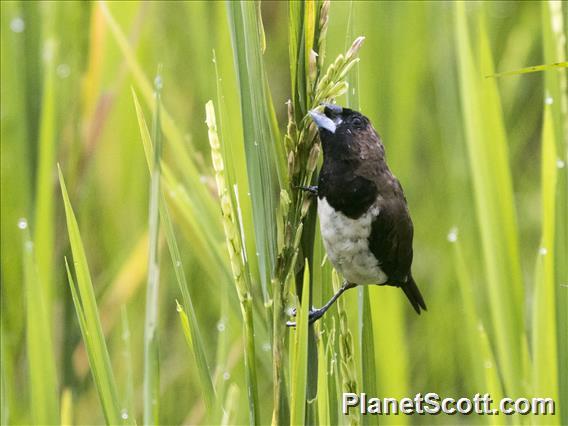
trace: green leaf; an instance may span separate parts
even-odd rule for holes
[[[59,167],[59,180],[63,197],[69,238],[77,280],[76,286],[66,260],[67,273],[70,287],[72,294],[76,312],[86,348],[93,376],[106,421],[110,424],[122,424],[116,385],[108,351],[100,322],[95,295],[90,275],[89,268],[77,221],[70,202],[62,172]]]
[[[527,67],[516,70],[503,72],[498,73],[486,76],[486,78],[498,78],[500,77],[517,75],[530,73],[554,70],[560,68],[568,68],[568,62],[558,62],[560,63],[547,64]]]
[[[259,265],[264,298],[267,303],[269,292],[268,285],[271,281],[271,275],[275,265],[276,255],[276,228],[274,220],[279,200],[281,176],[283,172],[280,168],[281,161],[278,157],[283,157],[279,133],[273,119],[274,113],[262,58],[262,43],[261,18],[259,9],[254,2],[238,1],[227,3],[236,66],[240,92],[241,108],[249,184],[251,194],[257,251],[259,252]]]
[[[455,14],[456,50],[458,56],[462,110],[469,156],[470,170],[473,181],[478,226],[480,230],[488,291],[490,309],[495,336],[494,340],[499,367],[502,372],[507,393],[521,394],[523,390],[523,380],[527,372],[523,371],[522,359],[523,343],[526,339],[523,324],[523,287],[518,249],[518,234],[508,154],[508,149],[498,90],[494,79],[483,79],[483,75],[492,74],[491,56],[482,17],[479,21],[477,46],[479,61],[475,62],[463,3],[455,3]]]
[[[302,294],[302,302],[297,314],[296,328],[291,328],[293,334],[294,342],[293,351],[291,355],[292,359],[291,377],[290,424],[295,425],[303,425],[305,422],[306,398],[307,373],[308,365],[308,336],[309,298],[310,279],[309,268],[306,261],[306,267],[304,273],[304,280]]]
[[[192,300],[188,290],[189,286],[183,266],[180,250],[177,241],[174,228],[166,200],[162,190],[159,215],[168,246],[179,290],[182,295],[183,303],[187,310],[188,315],[184,313],[186,322],[182,316],[182,325],[190,351],[196,364],[201,387],[211,423],[215,421],[218,410],[218,404],[204,345]],[[153,152],[152,143],[144,116],[134,89],[132,92],[144,149],[149,167],[151,166],[150,160]],[[175,187],[179,188],[178,184],[170,184],[173,178],[167,165],[162,162],[162,167],[165,179],[164,186],[168,188]],[[183,308],[178,303],[178,311]]]
[[[539,252],[537,256],[535,272],[532,345],[533,363],[533,391],[535,395],[544,395],[558,401],[558,361],[557,354],[555,302],[556,291],[562,291],[561,287],[557,290],[555,283],[555,262],[563,261],[555,257],[555,205],[557,168],[556,167],[556,149],[554,135],[554,130],[550,105],[545,105],[542,136],[541,180],[542,194],[542,231]],[[560,418],[556,415],[553,419],[546,419],[546,423],[560,423]]]
[[[568,157],[568,78],[564,68],[544,73],[546,102],[549,106],[554,136],[547,134],[547,139],[554,137],[555,142],[557,177],[556,177],[554,239],[554,257],[555,281],[557,346],[559,397],[561,401],[568,401],[568,335],[566,331],[568,327],[568,263],[564,260],[568,258],[568,221],[564,219],[568,216]],[[566,3],[549,1],[541,3],[544,59],[548,63],[565,62],[567,58],[566,47]],[[560,411],[562,425],[568,423],[568,408],[565,403]],[[543,149],[546,141],[543,133]]]
[[[159,226],[160,222],[159,211],[161,195],[161,164],[162,138],[160,122],[160,111],[162,82],[159,70],[155,80],[155,96],[156,104],[154,109],[152,130],[154,145],[154,151],[150,187],[149,216],[149,248],[148,273],[146,299],[146,310],[144,332],[144,424],[159,424],[159,398],[160,394],[159,375],[159,345],[157,333],[158,326],[159,284],[160,267],[159,262]]]
[[[59,424],[59,410],[58,391],[56,375],[56,367],[50,326],[51,322],[47,313],[43,281],[39,279],[38,268],[35,258],[34,247],[26,220],[22,218],[18,225],[22,230],[23,238],[24,283],[26,296],[27,354],[29,366],[29,381],[31,397],[31,413],[34,424]]]

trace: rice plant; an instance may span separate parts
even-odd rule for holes
[[[566,424],[568,420],[568,201],[568,95],[566,47],[566,4],[560,1],[475,3],[455,2],[339,2],[310,0],[283,2],[1,2],[1,424]],[[322,305],[343,282],[328,260],[320,235],[315,198],[299,188],[315,184],[322,156],[318,133],[307,112],[328,101],[348,106],[369,116],[384,140],[389,163],[404,187],[415,226],[414,273],[430,309],[418,317],[390,287],[365,286],[345,293],[320,321],[308,324],[309,308]],[[400,399],[430,392],[457,399],[487,393],[493,398],[553,398],[554,415],[400,414],[362,415],[357,407],[343,413],[344,393]]]

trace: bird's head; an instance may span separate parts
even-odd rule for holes
[[[322,104],[323,110],[321,113],[315,109],[309,111],[310,116],[323,134],[329,133],[335,135],[360,133],[366,130],[370,125],[370,120],[357,111],[332,104]]]
[[[359,151],[363,148],[361,145],[380,145],[380,138],[374,129],[369,119],[359,112],[351,109],[332,104],[322,104],[323,108],[321,112],[315,109],[309,111],[310,116],[319,129],[320,137],[324,150],[324,156],[326,151],[332,150],[338,153],[347,150],[352,151]]]

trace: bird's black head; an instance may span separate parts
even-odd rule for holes
[[[315,110],[309,111],[310,116],[318,127],[325,157],[326,152],[342,155],[350,153],[359,155],[361,150],[378,150],[382,151],[382,145],[379,137],[371,124],[369,119],[359,112],[351,109],[331,104],[324,104],[323,113]]]

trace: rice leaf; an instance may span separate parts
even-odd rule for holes
[[[318,359],[317,387],[318,391],[317,398],[318,424],[327,425],[331,424],[330,419],[329,383],[328,376],[330,375],[329,371],[330,361],[326,349],[326,345],[323,338],[323,330],[316,324],[317,347]]]
[[[29,379],[31,398],[31,417],[35,424],[59,424],[59,406],[56,373],[51,331],[51,322],[47,313],[43,283],[39,278],[38,267],[35,257],[34,245],[31,239],[26,219],[21,219],[18,225],[22,231],[24,271],[24,282],[26,298],[27,350],[27,355],[29,367]]]
[[[39,136],[39,160],[36,178],[36,195],[34,225],[35,226],[34,241],[37,261],[38,273],[42,278],[43,284],[38,291],[42,291],[47,315],[50,316],[52,310],[51,306],[53,289],[53,249],[55,241],[54,218],[54,177],[57,141],[56,136],[57,101],[56,96],[56,80],[55,71],[58,52],[58,45],[53,33],[53,25],[55,6],[51,4],[43,10],[46,30],[43,49],[43,59],[44,75]]]
[[[273,112],[262,57],[262,38],[260,10],[254,2],[228,2],[227,5],[240,92],[241,108],[249,184],[251,194],[257,251],[259,252],[259,264],[264,300],[268,301],[269,290],[268,285],[271,281],[271,274],[274,269],[276,256],[276,230],[273,219],[279,203],[281,173],[279,169],[278,148],[280,137],[272,120]]]
[[[206,358],[204,357],[202,345],[199,334],[196,331],[196,324],[192,324],[193,320],[190,322],[182,306],[176,301],[177,311],[179,315],[186,342],[196,362],[202,388],[205,394],[205,401],[209,418],[214,418],[217,410],[215,392],[207,364]]]
[[[160,122],[160,112],[162,82],[159,70],[155,80],[155,98],[156,104],[154,109],[152,130],[154,145],[154,151],[150,187],[149,222],[149,244],[148,277],[146,299],[146,311],[144,331],[144,424],[159,424],[159,346],[157,333],[158,319],[159,275],[160,271],[159,262],[159,209],[161,193],[161,164],[162,138]]]
[[[548,71],[553,70],[560,68],[568,68],[568,62],[558,62],[558,63],[539,65],[521,68],[521,69],[503,72],[498,73],[486,76],[486,78],[496,78],[508,76],[518,75],[536,72]]]
[[[544,395],[558,401],[558,384],[557,343],[555,305],[555,294],[557,290],[555,283],[555,262],[560,261],[556,257],[554,248],[555,224],[556,166],[556,149],[554,137],[554,130],[550,105],[545,105],[541,155],[542,217],[542,231],[539,251],[537,255],[535,272],[532,345],[533,363],[533,391],[535,395]],[[558,415],[551,419],[546,419],[546,424],[555,421],[559,425],[560,419]]]
[[[554,259],[555,277],[557,348],[559,397],[561,401],[568,401],[568,332],[568,308],[568,263],[564,260],[568,258],[568,224],[565,219],[568,215],[568,77],[566,71],[561,69],[544,73],[545,87],[545,103],[550,111],[556,148],[556,173],[555,212]],[[544,61],[548,63],[565,62],[567,58],[566,45],[566,5],[557,1],[541,2],[543,39]],[[561,423],[568,424],[568,408],[565,402],[560,409]]]
[[[522,345],[526,338],[523,331],[523,286],[521,278],[515,209],[508,157],[507,144],[499,98],[495,80],[485,79],[481,75],[492,73],[491,55],[482,18],[478,29],[479,39],[476,45],[480,61],[475,63],[463,3],[455,3],[455,27],[463,118],[465,125],[467,146],[469,153],[470,171],[473,181],[478,227],[480,229],[492,321],[495,334],[495,344],[499,367],[503,374],[506,392],[522,394],[523,379],[526,375],[521,361]]]
[[[307,265],[304,272],[304,281],[302,289],[302,302],[297,314],[296,328],[290,328],[294,334],[293,338],[295,342],[293,353],[291,354],[292,362],[291,375],[290,424],[295,425],[302,425],[305,423],[306,407],[306,394],[308,359],[308,334],[309,298],[310,279],[309,268]]]
[[[71,247],[77,280],[76,286],[66,261],[68,279],[84,341],[86,346],[93,377],[101,403],[106,422],[110,424],[123,424],[120,413],[117,390],[109,355],[98,314],[97,305],[93,287],[90,276],[89,268],[77,222],[69,199],[62,172],[59,167],[59,180],[63,197],[69,238]]]
[[[213,104],[210,100],[206,105],[206,120],[213,164],[222,213],[227,246],[235,283],[241,306],[241,312],[243,319],[243,333],[245,337],[245,360],[249,406],[250,424],[256,424],[260,422],[259,413],[259,404],[256,371],[255,337],[251,295],[251,281],[245,253],[242,244],[244,236],[239,235],[242,229],[239,217],[232,202],[226,183],[225,170],[217,128],[215,112]]]
[[[121,418],[124,419],[134,415],[134,407],[133,403],[134,393],[134,380],[132,364],[133,364],[133,360],[131,346],[131,334],[126,305],[121,305],[121,342],[123,345],[122,354],[124,370],[123,377],[124,377],[123,384],[122,401]]]

